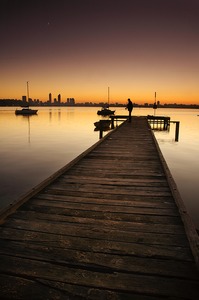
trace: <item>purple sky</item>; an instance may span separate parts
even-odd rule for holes
[[[1,39],[0,56],[1,75],[0,80],[0,98],[19,98],[26,93],[26,81],[30,81],[30,96],[34,99],[47,100],[50,92],[56,97],[61,92],[63,102],[68,97],[74,97],[77,101],[101,101],[107,99],[107,87],[110,86],[110,98],[114,101],[125,101],[130,97],[136,102],[140,103],[153,101],[155,90],[160,102],[199,103],[199,0],[193,0],[64,0],[49,1],[45,0],[36,1],[8,0],[0,0],[0,35]]]

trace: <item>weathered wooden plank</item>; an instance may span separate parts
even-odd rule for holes
[[[125,178],[119,178],[121,179],[115,178],[110,178],[107,183],[107,178],[100,178],[97,176],[88,176],[80,174],[78,176],[74,176],[67,174],[69,175],[66,175],[62,176],[62,181],[69,183],[77,182],[82,183],[97,183],[110,185],[114,184],[120,186],[130,185],[148,186],[152,185],[153,186],[167,186],[168,188],[168,182],[163,178],[154,178],[146,179],[145,177],[141,178],[131,178],[133,179]]]
[[[11,274],[0,274],[1,297],[1,300],[6,300],[16,299],[14,300],[23,299],[29,299],[27,298],[38,300],[48,299],[51,300],[59,299],[60,300],[64,300],[79,299],[77,298],[70,298],[73,294],[75,297],[75,293],[72,294],[64,292],[61,288],[59,289],[55,289],[55,286],[50,286],[49,284],[45,284],[43,280],[43,282],[39,282],[38,280],[21,277],[16,276]]]
[[[90,299],[94,300],[105,299],[131,300],[133,299],[136,300],[154,300],[154,297],[152,296],[134,294],[134,295],[123,292],[113,291],[114,290],[98,289],[93,287],[91,288],[81,286],[58,281],[53,281],[41,279],[34,280],[30,280],[13,276],[7,275],[0,275],[1,288],[1,300],[7,299],[11,300],[12,299],[25,299],[30,298],[30,290],[31,292],[31,299],[42,300],[46,299],[51,300],[59,299],[60,300],[85,300]],[[158,299],[165,299],[165,297],[161,298]]]
[[[140,222],[119,221],[111,220],[97,219],[88,214],[88,217],[81,218],[81,217],[59,215],[46,213],[37,213],[30,211],[20,211],[15,214],[14,218],[20,220],[20,219],[35,222],[41,221],[40,220],[53,222],[57,224],[62,224],[67,222],[69,224],[73,224],[81,226],[85,224],[93,227],[94,226],[112,229],[126,231],[131,231],[148,232],[161,233],[180,234],[184,234],[184,231],[182,227],[182,224],[178,225],[171,225],[170,223],[166,224],[155,224]]]
[[[145,170],[142,170],[142,168],[138,168],[137,170],[133,169],[128,171],[128,170],[125,171],[121,170],[112,170],[109,168],[106,170],[101,169],[103,168],[93,169],[93,170],[86,168],[83,171],[82,168],[76,168],[78,169],[74,169],[73,175],[74,174],[78,175],[79,173],[86,174],[92,177],[95,172],[95,176],[104,177],[105,175],[107,179],[112,178],[121,178],[125,179],[126,178],[151,178],[149,179],[158,178],[165,178],[165,174],[157,171]]]
[[[51,201],[51,200],[71,202],[76,203],[74,202],[89,203],[95,203],[109,205],[130,206],[147,207],[166,208],[171,207],[175,209],[177,205],[173,202],[172,197],[150,197],[148,196],[136,198],[131,196],[130,200],[129,197],[124,197],[128,199],[122,199],[122,201],[117,199],[118,198],[114,199],[114,196],[107,198],[109,197],[97,197],[97,194],[95,198],[90,197],[78,196],[63,195],[51,194],[46,192],[44,193],[40,193],[35,199],[47,200]]]
[[[129,191],[127,189],[121,190],[122,189],[116,187],[115,189],[113,188],[110,192],[109,188],[102,187],[97,190],[93,187],[92,189],[87,189],[82,186],[78,185],[78,183],[73,187],[75,188],[68,186],[70,185],[63,185],[59,184],[51,186],[47,191],[50,193],[54,190],[57,194],[58,191],[62,191],[66,194],[70,191],[74,192],[83,193],[89,192],[89,193],[94,195],[99,193],[104,195],[108,194],[115,195],[113,194],[119,195],[117,194],[124,195],[129,195]],[[134,188],[131,195],[133,197],[134,195],[147,196],[171,196],[171,192],[168,190],[160,190],[153,188],[155,189],[144,189]]]
[[[26,210],[34,211],[36,213],[45,213],[58,215],[73,216],[85,218],[89,217],[89,216],[95,219],[110,220],[116,220],[125,222],[129,221],[130,222],[141,222],[155,224],[169,224],[173,225],[178,224],[182,225],[182,221],[179,219],[178,215],[173,216],[163,215],[146,214],[138,213],[126,213],[106,211],[98,211],[94,210],[90,211],[86,210],[79,210],[78,208],[74,209],[66,209],[61,207],[49,206],[45,205],[41,206],[42,205],[29,204],[28,209],[26,205],[23,206],[23,209]]]
[[[126,256],[117,254],[109,253],[92,252],[73,249],[61,248],[57,247],[56,252],[56,257],[55,257],[53,248],[42,245],[26,243],[24,247],[24,242],[16,242],[14,241],[9,243],[3,242],[1,244],[0,253],[3,255],[7,255],[15,257],[28,258],[32,260],[43,260],[45,256],[45,262],[55,263],[67,266],[76,267],[87,269],[94,268],[109,272],[118,272],[129,273],[129,272],[141,274],[146,274],[162,276],[170,276],[174,278],[183,278],[194,279],[197,275],[197,270],[193,262],[176,261],[174,270],[173,261],[165,259],[155,258],[151,258],[150,260],[146,257]],[[13,253],[13,248],[16,251]]]
[[[52,264],[47,262],[3,255],[1,257],[0,270],[13,275],[17,273],[21,276],[31,279],[43,279],[55,281],[63,281],[72,284],[72,283],[85,286],[102,288],[121,291],[125,290],[125,291],[158,296],[182,297],[190,299],[195,299],[198,294],[198,283],[193,280],[189,280],[174,278],[166,278],[159,276],[150,276],[128,273],[120,273],[110,270],[110,272],[103,270],[100,271],[95,268],[88,269],[67,267],[60,264]],[[134,282],[133,285],[130,283]]]
[[[65,188],[72,188],[73,190],[78,189],[87,190],[92,191],[93,189],[97,192],[99,190],[101,191],[102,187],[105,193],[108,188],[108,191],[112,193],[112,190],[119,190],[121,194],[123,193],[127,193],[129,194],[134,191],[139,190],[146,191],[144,190],[151,191],[158,191],[156,192],[163,191],[170,192],[169,186],[165,184],[166,185],[155,184],[140,183],[136,182],[135,184],[121,184],[116,186],[116,184],[112,183],[113,184],[106,182],[99,183],[89,182],[82,182],[78,181],[78,183],[73,181],[70,181],[60,180],[56,182],[56,187],[62,186]],[[53,184],[52,187],[53,189]]]
[[[171,208],[176,209],[176,207],[175,203],[172,203],[170,197],[155,197],[145,196],[139,197],[133,196],[133,199],[130,197],[122,195],[123,200],[118,200],[120,195],[114,195],[111,200],[110,194],[108,195],[99,194],[95,194],[95,197],[92,197],[92,195],[87,193],[86,195],[77,193],[70,193],[71,195],[60,193],[56,194],[54,193],[48,194],[50,193],[43,194],[43,193],[33,199],[35,199],[37,199],[61,202],[71,202],[75,203],[79,202],[86,203],[94,203],[100,205],[100,204],[109,205],[123,206],[130,207],[141,207],[148,208],[146,207],[159,208]],[[35,204],[33,200],[32,199],[31,204]],[[26,205],[23,206],[26,207]]]
[[[132,171],[130,172],[136,171],[140,171],[143,176],[144,176],[146,171],[150,174],[153,174],[157,176],[158,176],[158,172],[159,173],[164,176],[165,175],[162,169],[158,163],[151,165],[151,163],[148,163],[144,161],[147,159],[142,159],[140,162],[136,161],[135,162],[131,161],[132,162],[127,165],[122,164],[118,164],[118,160],[114,162],[114,159],[112,159],[112,164],[111,162],[107,162],[107,160],[103,160],[101,159],[99,164],[94,165],[94,163],[91,164],[90,161],[85,164],[78,164],[75,168],[74,166],[74,170],[81,170],[82,172],[88,170],[92,171],[93,169],[97,171],[101,171],[110,170],[112,173],[117,172],[123,172]],[[113,165],[115,166],[112,166],[113,163],[117,163]],[[145,162],[144,166],[143,162]]]
[[[132,207],[117,205],[111,206],[113,205],[108,205],[88,203],[80,203],[82,202],[74,203],[76,202],[71,203],[51,200],[52,201],[38,199],[34,199],[34,201],[33,205],[37,205],[49,207],[53,207],[65,209],[82,210],[88,211],[115,212],[119,213],[138,214],[158,215],[169,216],[178,216],[178,212],[177,209],[172,208],[140,207]]]
[[[131,179],[141,179],[145,178],[157,180],[155,179],[165,179],[165,174],[158,172],[146,171],[142,171],[142,169],[126,171],[119,170],[114,171],[109,168],[105,171],[99,168],[95,170],[94,168],[93,170],[86,168],[88,169],[83,170],[79,168],[75,169],[74,169],[72,173],[75,175],[81,174],[81,176],[87,175],[92,177],[94,174],[94,172],[96,177],[102,178],[106,177],[108,181],[111,178],[115,178],[115,179],[119,178],[126,179],[126,178]]]
[[[92,225],[92,227],[85,224],[77,225],[68,223],[66,227],[64,223],[58,224],[55,222],[51,222],[49,225],[49,222],[41,219],[39,223],[31,220],[16,219],[12,218],[6,221],[6,226],[9,227],[19,229],[23,228],[23,229],[31,231],[49,232],[55,234],[70,235],[80,237],[85,237],[87,238],[92,236],[93,238],[112,241],[131,242],[135,243],[159,245],[172,245],[182,247],[188,247],[188,241],[185,235],[179,234],[158,233],[150,232],[148,233],[136,231],[115,230],[110,228],[103,228],[96,226]]]
[[[171,260],[175,265],[175,261],[193,261],[193,257],[191,255],[190,248],[183,245],[183,247],[172,245],[164,245],[142,244],[134,243],[131,241],[127,242],[104,240],[97,239],[92,236],[88,237],[89,238],[83,237],[77,237],[69,235],[54,234],[46,232],[30,231],[24,229],[22,230],[14,228],[10,228],[6,227],[0,233],[1,239],[9,242],[23,242],[25,247],[30,244],[35,245],[42,245],[43,247],[56,249],[59,248],[94,252],[101,253],[118,254],[116,255],[143,257]]]

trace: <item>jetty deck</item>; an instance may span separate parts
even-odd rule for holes
[[[23,197],[2,214],[0,229],[0,299],[57,299],[110,299],[132,300],[177,299],[199,299],[198,245],[198,236],[178,193],[176,186],[161,154],[150,128],[146,117],[133,117],[131,123],[125,122],[72,162],[60,170]]]

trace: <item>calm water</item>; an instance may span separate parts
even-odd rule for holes
[[[94,127],[93,123],[100,119],[97,115],[97,108],[76,107],[72,108],[63,107],[61,108],[38,108],[38,115],[27,117],[14,115],[15,108],[3,108],[0,108],[0,139],[1,143],[0,152],[0,208],[3,208],[55,172],[96,142],[99,140],[99,132],[94,131]],[[173,176],[186,206],[197,228],[199,228],[199,186],[198,182],[199,174],[199,161],[198,157],[199,141],[199,110],[181,109],[157,109],[156,115],[170,116],[172,121],[180,121],[180,132],[179,141],[175,143],[175,125],[172,124],[169,132],[155,132],[159,145]],[[152,109],[134,108],[133,115],[146,115],[154,113]],[[127,111],[123,108],[116,108],[116,114],[127,114]]]

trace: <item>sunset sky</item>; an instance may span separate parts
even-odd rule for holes
[[[26,95],[26,82],[29,81],[30,93],[31,98],[46,101],[51,91],[53,99],[60,93],[63,101],[71,97],[75,98],[76,102],[89,101],[95,102],[106,101],[108,87],[110,87],[110,102],[126,102],[128,97],[137,103],[153,102],[155,91],[158,99],[161,103],[186,103],[199,104],[199,0],[51,0],[27,0],[0,0],[0,99],[8,98],[21,99],[22,95]]]

